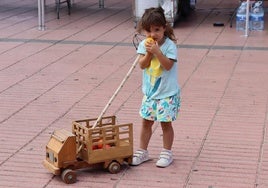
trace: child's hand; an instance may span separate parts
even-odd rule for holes
[[[150,50],[154,44],[156,44],[155,40],[153,38],[149,37],[147,39],[146,37],[145,43],[145,47],[147,52],[150,52]]]
[[[148,37],[145,42],[145,47],[147,52],[153,54],[157,53],[160,49],[159,48],[158,43],[153,39],[149,37]]]

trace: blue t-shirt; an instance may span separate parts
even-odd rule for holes
[[[154,99],[162,99],[177,94],[180,90],[178,82],[177,57],[177,49],[176,45],[171,39],[167,38],[166,39],[165,41],[160,47],[161,52],[168,58],[171,59],[175,62],[174,63],[172,67],[169,71],[165,70],[161,65],[158,59],[155,56],[151,61],[150,66],[147,68],[143,69],[143,77],[142,90],[144,94],[145,95],[149,98]],[[139,45],[136,53],[146,55],[145,41],[144,39]]]

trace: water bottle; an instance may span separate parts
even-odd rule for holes
[[[262,6],[262,2],[260,1],[259,1],[255,3],[252,8],[250,16],[250,29],[253,30],[263,30],[264,28],[264,10]]]
[[[262,11],[263,12],[255,13],[251,13],[250,20],[250,26],[251,30],[263,30],[264,28],[264,12]]]
[[[238,13],[237,11],[236,18],[236,30],[239,31],[244,31],[246,27],[246,14],[244,13]]]
[[[242,2],[240,6],[237,11],[236,16],[236,30],[239,31],[244,31],[246,27],[246,12],[247,2]]]

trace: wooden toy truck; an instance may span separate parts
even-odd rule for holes
[[[75,170],[90,167],[96,164],[101,164],[103,168],[107,169],[112,173],[118,173],[123,163],[129,164],[132,162],[133,150],[133,124],[126,124],[116,125],[116,116],[108,116],[106,117],[102,117],[95,128],[93,126],[97,119],[89,119],[74,121],[72,124],[72,133],[63,129],[54,131],[46,147],[46,158],[43,162],[43,165],[52,173],[56,175],[61,175],[62,180],[68,184],[76,182],[76,175]]]

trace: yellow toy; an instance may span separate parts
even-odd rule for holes
[[[149,37],[147,37],[145,41],[146,44],[151,43],[155,43],[155,40],[153,38]]]

